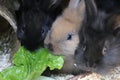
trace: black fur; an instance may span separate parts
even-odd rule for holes
[[[115,12],[120,9],[120,0],[95,0],[95,2],[97,6],[98,9],[103,11],[107,13]]]
[[[56,18],[61,12],[63,8],[61,4],[61,0],[57,0],[57,2],[53,4],[51,0],[21,0],[20,2],[20,4],[21,2],[20,7],[18,11],[16,11],[17,19],[17,25],[18,27],[17,32],[17,36],[23,46],[29,50],[33,51],[34,50],[40,47],[41,46],[43,46],[43,42],[45,38],[47,33],[51,26],[53,22]]]

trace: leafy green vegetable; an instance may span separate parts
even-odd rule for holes
[[[50,67],[50,70],[52,70],[56,68],[59,69],[61,69],[64,63],[63,56],[55,56],[51,54],[48,50],[43,48],[39,50],[34,52],[30,52],[23,47],[20,47],[20,48],[16,54],[14,55],[13,60],[13,66],[10,67],[4,70],[0,73],[0,80],[33,80],[40,76],[45,70],[48,67]]]

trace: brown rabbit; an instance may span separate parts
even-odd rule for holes
[[[68,7],[64,10],[61,16],[59,16],[53,24],[51,29],[48,33],[46,38],[44,42],[46,47],[49,49],[54,53],[52,54],[59,55],[63,55],[65,60],[65,63],[61,71],[58,72],[67,73],[80,73],[80,70],[77,69],[74,64],[74,53],[77,47],[77,45],[79,42],[78,32],[81,27],[80,27],[82,24],[85,17],[85,3],[84,1],[86,0],[70,0]]]

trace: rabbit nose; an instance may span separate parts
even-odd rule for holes
[[[86,64],[87,67],[95,67],[95,63],[93,62],[87,61]]]
[[[53,47],[51,43],[47,44],[45,44],[45,47],[49,49],[51,51],[53,51]]]

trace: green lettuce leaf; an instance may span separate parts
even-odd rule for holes
[[[47,49],[41,48],[41,49],[34,52],[30,52],[23,47],[20,47],[20,48],[17,53],[13,56],[13,65],[10,67],[6,69],[1,72],[0,73],[0,80],[33,80],[40,76],[45,70],[48,66],[50,69],[50,70],[57,69],[61,69],[64,63],[64,61],[63,56],[56,56],[51,54]]]

